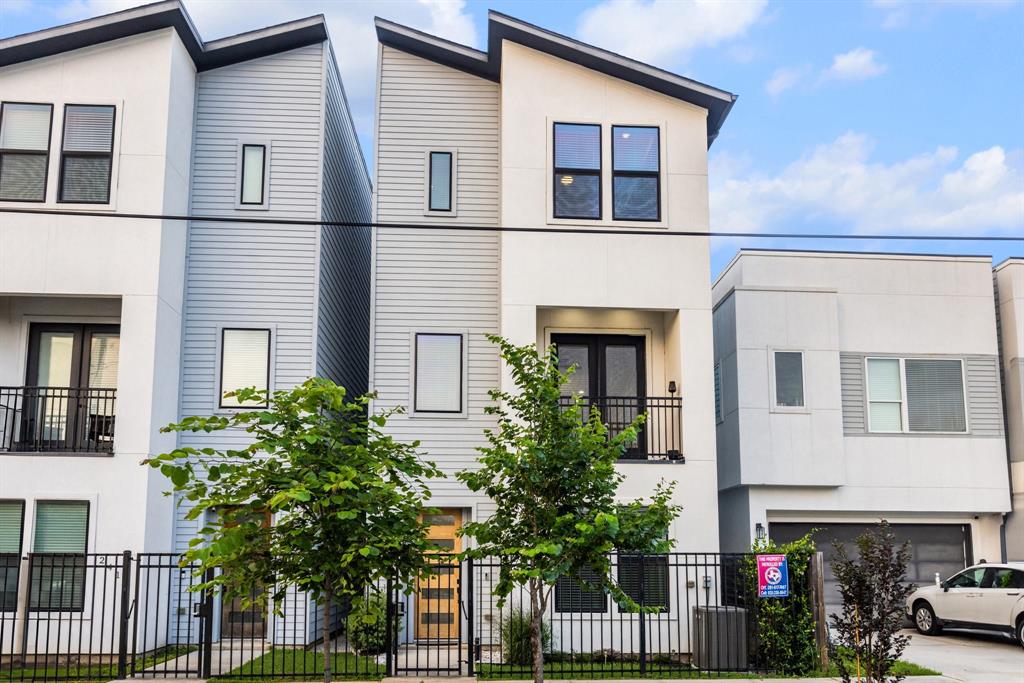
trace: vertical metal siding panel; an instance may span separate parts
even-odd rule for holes
[[[865,399],[864,355],[858,354],[845,354],[840,354],[841,390],[844,434],[858,434],[866,432]]]
[[[368,381],[371,257],[371,228],[349,228],[325,226],[321,228],[320,283],[318,319],[317,373],[346,387],[352,395],[366,393]],[[323,175],[323,218],[332,221],[370,222],[372,215],[371,188],[334,57],[328,53],[327,64]]]
[[[494,426],[494,420],[483,412],[490,401],[487,391],[499,385],[498,352],[484,337],[499,330],[499,239],[496,233],[383,229],[377,231],[374,354],[373,377],[378,409],[409,405],[412,332],[435,329],[468,331],[468,417],[464,419],[392,418],[389,428],[393,435],[404,440],[421,439],[423,452],[448,474],[473,465],[485,428]],[[499,215],[499,90],[496,84],[384,46],[381,55],[376,196],[379,222],[497,224]],[[457,148],[457,217],[424,217],[425,153],[436,148]],[[467,507],[479,500],[451,477],[430,485],[436,497],[464,500]]]
[[[191,187],[192,213],[201,215],[297,218],[315,220],[321,214],[317,188],[321,157],[320,125],[322,88],[323,45],[318,44],[198,74],[197,78],[196,117]],[[187,257],[181,409],[183,416],[211,414],[215,409],[217,326],[256,323],[276,326],[273,386],[285,389],[306,380],[312,370],[317,251],[317,226],[195,222],[190,223]],[[264,138],[272,141],[268,178],[269,211],[246,212],[235,209],[237,148],[240,138]],[[228,448],[246,445],[250,439],[242,432],[230,431],[210,434],[179,436],[182,445]],[[184,551],[199,525],[183,520],[185,509],[180,507],[175,526],[175,549]]]
[[[969,427],[971,433],[978,436],[1002,437],[1004,433],[1004,426],[1001,390],[998,361],[993,355],[983,357],[967,357],[964,362],[966,375]]]

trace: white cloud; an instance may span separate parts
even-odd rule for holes
[[[577,35],[582,40],[645,62],[665,64],[677,59],[685,59],[689,52],[697,48],[714,46],[724,41],[741,36],[761,17],[767,4],[766,0],[738,0],[731,2],[720,2],[716,0],[605,0],[583,12],[577,23]]]
[[[805,78],[810,70],[808,66],[800,67],[783,67],[775,70],[765,86],[766,92],[773,98],[777,98],[783,92],[792,88]]]
[[[264,0],[185,0],[186,8],[205,41],[321,13],[325,15],[334,50],[361,141],[365,149],[371,149],[377,45],[373,19],[377,15],[464,44],[478,47],[478,37],[472,17],[466,12],[465,0],[394,0],[384,3],[367,0],[291,0],[287,2]],[[69,0],[65,2],[34,2],[35,9],[53,14],[56,23],[72,21],[140,5],[143,0]]]
[[[849,132],[829,143],[818,146],[774,175],[752,172],[748,163],[722,153],[713,158],[711,168],[711,213],[713,229],[728,231],[761,231],[790,227],[799,222],[831,221],[857,232],[885,232],[894,230],[969,233],[973,231],[1002,232],[1024,231],[1024,150],[1009,153],[999,146],[975,152],[956,165],[959,153],[955,147],[941,146],[932,151],[892,163],[872,161],[873,142],[866,135]]]
[[[885,64],[878,62],[874,51],[863,47],[858,47],[845,53],[835,55],[831,66],[822,72],[821,76],[822,80],[864,80],[878,76],[886,72],[888,68]]]
[[[945,0],[941,2],[924,2],[905,0],[873,0],[871,4],[883,12],[881,28],[888,30],[910,26],[916,16],[929,17],[938,11],[954,8],[964,8],[972,10],[976,13],[989,13],[993,10],[1013,8],[1020,0]]]

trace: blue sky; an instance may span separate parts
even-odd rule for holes
[[[375,14],[484,49],[488,7],[734,92],[740,97],[710,153],[712,228],[718,230],[1019,236],[1014,242],[928,242],[715,240],[712,265],[717,273],[739,246],[853,249],[993,254],[997,259],[1024,254],[1024,1],[906,2],[902,0],[767,2],[760,0],[708,3],[697,0],[604,0],[573,2],[394,0],[382,2],[322,0],[184,0],[205,40],[319,12],[326,15],[362,142],[371,163],[374,65],[376,57],[372,18]],[[139,4],[130,0],[0,0],[0,36],[8,36]]]

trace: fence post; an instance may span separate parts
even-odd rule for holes
[[[466,601],[467,609],[467,636],[466,640],[467,646],[467,675],[471,677],[475,676],[474,669],[474,662],[476,655],[474,624],[474,593],[473,570],[473,562],[472,558],[466,558],[465,563],[466,586],[468,593]]]
[[[639,674],[642,678],[646,672],[647,655],[646,640],[646,616],[644,611],[646,594],[645,587],[645,553],[639,554],[638,588],[639,602],[641,609],[639,616]]]
[[[130,628],[131,607],[130,602],[131,591],[130,593],[132,554],[130,550],[125,550],[122,555],[121,566],[120,618],[120,622],[117,667],[117,679],[126,679],[128,652],[128,635]]]
[[[810,558],[808,578],[810,585],[810,596],[812,603],[812,612],[815,624],[815,642],[821,669],[828,670],[829,666],[827,619],[824,596],[824,576],[823,553],[818,551]]]
[[[201,647],[200,678],[207,679],[211,677],[212,659],[213,617],[214,602],[213,587],[207,587],[203,592],[203,600],[201,626]],[[203,582],[208,584],[213,581],[215,570],[211,568],[204,571]]]
[[[395,626],[395,611],[393,601],[393,590],[392,579],[388,578],[386,582],[386,624],[385,647],[386,658],[385,665],[385,673],[386,677],[392,677],[394,674],[393,663],[392,640],[392,633]]]

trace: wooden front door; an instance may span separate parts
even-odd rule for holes
[[[456,534],[461,525],[462,513],[460,509],[440,509],[437,514],[426,515],[426,520],[431,524],[428,537],[435,547],[434,569],[429,577],[419,580],[416,595],[416,638],[420,640],[456,640],[459,636],[459,599],[460,571],[458,562],[451,555],[461,551],[461,537]]]

